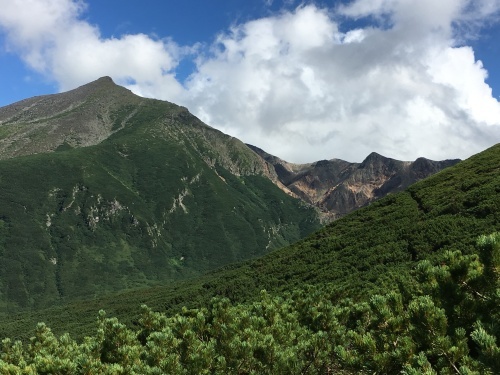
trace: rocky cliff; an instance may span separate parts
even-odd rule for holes
[[[328,221],[337,219],[388,194],[403,190],[410,185],[447,167],[454,165],[460,161],[459,159],[439,161],[420,158],[412,162],[395,160],[373,152],[361,163],[353,163],[338,159],[323,160],[308,164],[297,164],[289,163],[254,146],[247,145],[256,153],[273,166],[280,182],[295,195],[308,203],[317,206],[322,213],[323,219]]]

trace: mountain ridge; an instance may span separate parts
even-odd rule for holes
[[[403,190],[412,184],[459,162],[459,159],[435,161],[421,157],[412,162],[393,159],[374,152],[370,153],[361,163],[352,163],[340,159],[322,160],[316,162],[304,164],[297,164],[289,163],[255,146],[247,145],[273,166],[279,179],[294,195],[315,206],[323,213],[323,220],[328,221],[334,220],[389,194]]]
[[[0,141],[3,158],[0,162],[0,232],[0,311],[46,306],[61,300],[67,300],[195,276],[225,264],[254,257],[297,240],[319,227],[316,213],[300,201],[285,194],[271,180],[274,170],[240,141],[204,124],[185,108],[163,101],[141,98],[103,78],[66,93],[35,98],[0,109]]]
[[[233,137],[228,137],[221,143],[221,132],[201,122],[185,108],[166,102],[156,101],[170,106],[169,113],[159,120],[160,125],[155,131],[157,136],[168,137],[184,132],[185,140],[196,149],[207,165],[213,166],[216,160],[235,175],[248,175],[261,174],[267,177],[285,193],[317,208],[323,221],[331,221],[386,195],[403,189],[411,184],[458,162],[459,160],[432,161],[421,157],[414,162],[402,162],[372,152],[360,163],[351,163],[340,159],[322,160],[305,164],[290,163],[255,146],[245,144]],[[141,107],[156,100],[139,97],[126,88],[116,85],[110,77],[103,77],[65,93],[40,96],[23,100],[0,109],[0,160],[25,155],[96,145],[106,140],[119,130],[123,130]],[[193,140],[200,136],[204,139],[203,152]],[[191,123],[189,127],[178,124]],[[253,157],[254,152],[259,158]]]
[[[2,159],[29,154],[54,151],[65,144],[69,147],[83,147],[95,145],[106,139],[120,127],[125,125],[127,119],[134,111],[124,114],[118,113],[118,107],[137,106],[144,102],[144,99],[132,94],[129,90],[117,85],[108,77],[104,77],[97,80],[64,93],[45,95],[23,100],[19,102],[0,108],[0,125],[2,130],[0,148],[0,158]],[[105,102],[106,106],[100,105],[100,102]]]

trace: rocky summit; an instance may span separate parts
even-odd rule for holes
[[[337,219],[353,211],[389,194],[403,190],[412,184],[420,180],[458,163],[459,159],[436,161],[420,158],[412,162],[395,160],[373,152],[361,163],[353,163],[338,159],[324,160],[308,164],[297,164],[289,163],[254,146],[249,145],[256,153],[273,166],[280,182],[295,196],[299,197],[306,202],[315,206],[321,211],[323,218],[328,221]]]

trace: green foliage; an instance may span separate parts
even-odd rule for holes
[[[113,292],[158,284],[195,276],[230,263],[255,257],[298,240],[319,227],[315,211],[283,193],[254,166],[259,159],[245,146],[204,125],[182,108],[160,101],[147,101],[134,112],[131,106],[120,107],[111,116],[118,129],[109,139],[93,147],[73,148],[65,144],[54,153],[39,154],[0,161],[0,314],[11,314],[24,308],[36,310],[84,297],[92,298]],[[242,160],[236,166],[238,155]]]
[[[102,308],[128,325],[140,319],[134,306],[143,303],[158,311],[176,313],[184,306],[195,308],[206,306],[214,296],[227,297],[233,302],[250,302],[259,297],[259,290],[264,289],[275,295],[311,284],[320,287],[328,284],[337,298],[348,297],[356,301],[371,293],[384,294],[392,290],[398,291],[407,299],[416,293],[438,296],[449,292],[454,301],[461,301],[463,307],[457,313],[460,321],[469,324],[473,317],[468,311],[477,304],[473,290],[480,281],[491,277],[476,278],[476,274],[482,272],[477,262],[484,264],[489,263],[475,247],[475,239],[482,234],[496,231],[500,222],[500,179],[497,168],[500,163],[500,146],[496,146],[413,186],[407,191],[392,195],[327,226],[311,236],[295,244],[242,264],[227,266],[198,278],[175,283],[130,291],[108,297],[98,297],[28,314],[13,315],[0,322],[0,336],[25,338],[37,321],[45,321],[58,334],[68,331],[77,338],[91,334],[94,316]],[[447,278],[449,272],[453,282],[442,284],[441,290],[418,290],[409,276],[418,260],[429,260],[418,267],[429,267],[440,257],[445,257],[448,266],[428,276],[436,282]],[[219,173],[227,182],[223,187],[246,188],[254,200],[264,190],[258,187],[266,182],[256,177],[235,177],[220,168]],[[471,261],[471,266],[465,267],[463,263],[453,261],[453,269],[449,264],[457,250]],[[483,210],[476,210],[472,203],[479,205],[499,208],[485,215]],[[255,243],[254,232],[249,230],[243,234],[245,241]],[[272,217],[277,218],[280,201],[276,198]],[[458,209],[452,215],[447,208],[452,200]],[[447,314],[454,310],[454,302],[442,307]],[[199,233],[205,233],[200,220]],[[225,222],[230,227],[234,224],[232,219]],[[180,211],[177,219],[186,218]],[[6,220],[3,228],[10,228]],[[498,269],[484,272],[498,273]],[[190,230],[185,221],[183,228]],[[215,180],[223,181],[216,175]],[[15,271],[15,263],[10,268]]]
[[[149,374],[322,374],[329,373],[352,374],[492,374],[499,372],[500,350],[498,346],[500,309],[498,303],[499,277],[489,278],[498,269],[499,233],[478,240],[478,250],[485,264],[475,256],[465,255],[457,251],[444,254],[433,263],[422,261],[411,275],[417,293],[406,298],[404,293],[393,291],[386,294],[373,294],[364,301],[355,302],[350,299],[339,299],[330,287],[309,286],[278,297],[262,291],[256,301],[247,303],[232,303],[228,298],[214,298],[206,308],[185,309],[170,316],[155,312],[143,305],[140,319],[132,329],[115,318],[107,318],[103,310],[99,313],[95,333],[78,344],[66,334],[57,339],[42,322],[37,327],[34,335],[26,345],[6,339],[0,352],[0,363],[3,373],[116,374],[132,373]],[[463,318],[462,310],[467,305],[475,321]],[[457,309],[448,309],[451,301],[457,305]],[[450,295],[443,291],[454,290]],[[471,298],[477,301],[470,305]]]

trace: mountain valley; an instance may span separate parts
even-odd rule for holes
[[[69,92],[27,99],[0,109],[0,365],[0,373],[123,374],[201,373],[382,374],[492,374],[500,372],[500,234],[500,144],[464,160],[432,161],[421,157],[413,162],[394,160],[372,152],[361,164],[335,159],[295,165],[215,130],[175,104],[139,97],[105,77]]]

